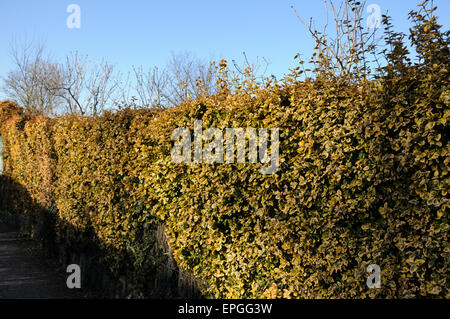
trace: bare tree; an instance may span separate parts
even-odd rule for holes
[[[136,86],[135,86],[139,99],[141,106],[148,107],[152,107],[163,108],[169,104],[169,99],[167,95],[167,90],[169,83],[169,75],[165,69],[160,70],[157,66],[151,69],[144,73],[142,66],[139,67],[133,67],[133,71],[135,76]]]
[[[169,85],[166,94],[167,100],[173,105],[177,105],[187,99],[194,99],[203,94],[210,95],[216,92],[217,89],[216,82],[218,75],[216,64],[215,62],[206,62],[196,57],[190,53],[186,53],[176,54],[172,54],[171,58],[168,64],[167,69],[169,80]]]
[[[113,66],[103,60],[97,63],[88,60],[88,55],[82,56],[75,52],[67,55],[65,63],[56,63],[47,56],[44,56],[44,48],[42,44],[36,46],[32,43],[18,45],[14,42],[11,46],[11,54],[16,68],[9,72],[3,80],[2,88],[5,95],[24,107],[29,113],[49,115],[57,113],[55,112],[85,115],[96,115],[102,112],[108,103],[114,101],[118,83],[114,77]]]
[[[15,65],[15,69],[10,71],[3,79],[2,89],[5,95],[14,100],[19,104],[23,106],[26,111],[32,114],[40,114],[49,115],[53,113],[61,103],[62,99],[46,89],[51,83],[57,83],[62,79],[59,67],[56,63],[52,62],[50,58],[44,55],[43,44],[35,46],[31,43],[18,45],[16,42],[11,44],[11,55]]]
[[[55,95],[65,101],[66,112],[73,114],[88,115],[97,115],[104,110],[108,102],[114,102],[114,95],[118,85],[113,73],[113,66],[107,63],[103,60],[97,64],[88,60],[88,55],[81,56],[76,52],[67,56],[65,63],[59,65],[60,72],[62,79],[48,85],[47,89]]]
[[[215,62],[206,62],[190,53],[185,53],[176,54],[173,53],[165,68],[154,67],[144,71],[143,66],[133,67],[132,80],[129,75],[126,81],[121,84],[121,101],[127,105],[138,105],[141,107],[149,107],[166,108],[172,106],[178,105],[182,102],[189,99],[194,99],[202,95],[209,95],[214,94],[217,90],[217,86],[216,81],[218,77],[218,72]],[[135,96],[130,97],[134,92]]]

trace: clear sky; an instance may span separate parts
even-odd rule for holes
[[[62,58],[71,51],[77,51],[96,59],[104,58],[125,74],[133,65],[154,66],[164,66],[172,53],[191,52],[201,58],[224,58],[242,61],[242,52],[246,52],[249,60],[254,61],[258,57],[268,59],[271,63],[267,72],[281,78],[295,63],[293,57],[299,52],[308,57],[311,53],[313,43],[306,29],[297,19],[290,7],[292,4],[305,21],[312,17],[319,22],[324,21],[324,9],[322,0],[192,0],[188,1],[170,0],[159,1],[127,0],[42,0],[36,1],[14,0],[0,0],[0,76],[4,76],[13,65],[8,52],[11,40],[37,40],[45,42],[46,51],[58,59]],[[421,0],[369,0],[366,4],[377,4],[384,14],[387,10],[392,17],[397,30],[408,31],[407,15]],[[71,14],[66,12],[67,6],[73,3],[81,7],[81,28],[69,29],[66,24],[66,19]],[[450,19],[450,0],[435,0],[441,22],[448,30]]]

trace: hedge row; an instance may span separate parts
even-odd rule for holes
[[[156,265],[151,247],[154,234],[145,230],[156,223],[164,224],[173,255],[179,266],[204,283],[203,292],[206,296],[230,298],[380,298],[434,296],[449,298],[448,282],[450,245],[448,241],[449,177],[449,67],[448,42],[437,42],[427,37],[437,30],[433,28],[415,43],[426,57],[413,65],[389,64],[380,79],[355,83],[320,78],[297,81],[293,76],[265,88],[246,82],[232,93],[224,89],[214,96],[204,97],[164,111],[134,110],[128,109],[95,117],[64,116],[54,119],[24,116],[8,103],[0,103],[0,114],[10,114],[2,119],[1,130],[4,142],[5,174],[24,187],[32,198],[53,215],[43,219],[41,211],[31,211],[22,205],[19,197],[14,203],[1,203],[18,214],[28,214],[33,225],[42,225],[40,232],[47,232],[46,225],[52,225],[55,239],[78,249],[94,241],[101,247],[111,270],[119,276],[132,267],[138,279],[145,281],[148,270]],[[280,128],[280,167],[274,175],[261,174],[261,163],[251,164],[177,164],[171,159],[172,133],[175,128],[186,127],[192,131],[195,119],[202,119],[203,128]],[[378,264],[381,269],[381,289],[369,289],[366,284],[368,264]]]

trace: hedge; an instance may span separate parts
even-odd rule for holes
[[[154,234],[146,229],[157,222],[163,224],[177,265],[199,280],[204,296],[224,298],[368,298],[450,297],[448,287],[450,246],[448,241],[449,177],[449,67],[448,42],[430,40],[430,34],[440,34],[435,27],[421,38],[412,41],[425,56],[423,60],[411,65],[388,64],[380,78],[351,83],[331,78],[298,80],[289,76],[283,82],[261,87],[250,81],[231,92],[225,89],[212,96],[206,96],[163,111],[127,109],[94,117],[65,116],[56,118],[28,117],[5,101],[0,106],[1,131],[4,142],[5,175],[24,187],[33,200],[46,209],[31,211],[16,197],[14,203],[0,202],[18,214],[29,216],[30,224],[45,234],[50,224],[56,241],[65,243],[76,250],[95,241],[105,254],[105,262],[117,277],[132,268],[138,280],[147,280],[146,274],[157,262],[152,249]],[[195,119],[202,119],[203,128],[280,128],[280,167],[274,175],[261,175],[260,164],[194,164],[176,163],[171,159],[172,133],[175,128],[186,127],[192,131]],[[366,267],[371,264],[380,265],[382,285],[380,289],[368,289]]]

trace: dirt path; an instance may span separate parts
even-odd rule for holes
[[[83,298],[83,295],[75,289],[68,289],[66,285],[66,273],[51,265],[48,261],[36,254],[32,249],[33,244],[29,241],[19,237],[19,233],[10,227],[0,223],[0,299],[33,299],[37,298],[41,299],[58,298]]]

